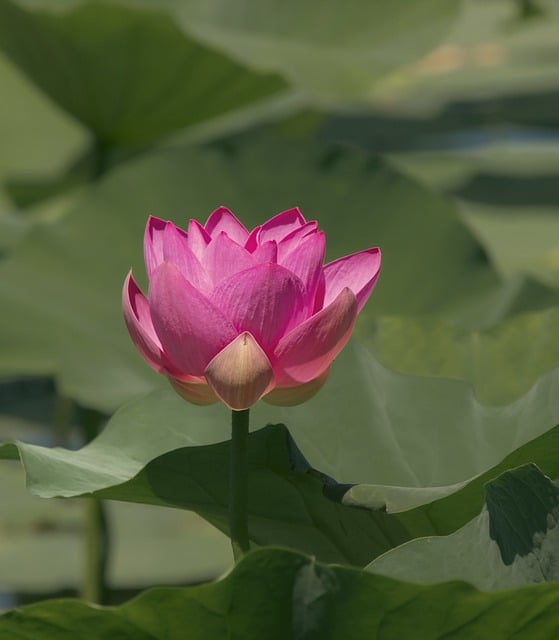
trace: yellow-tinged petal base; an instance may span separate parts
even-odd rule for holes
[[[269,390],[273,389],[274,379],[273,370],[268,358],[250,332],[244,332],[224,348],[214,357],[205,370],[205,377],[215,393],[230,409],[237,411],[247,409],[253,405]]]
[[[177,393],[186,400],[196,405],[203,406],[214,404],[220,400],[215,394],[209,385],[204,382],[185,382],[173,377],[168,377],[170,384]]]

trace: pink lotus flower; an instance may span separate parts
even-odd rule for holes
[[[348,340],[357,315],[372,292],[380,270],[380,249],[374,248],[353,254],[324,265],[325,237],[314,221],[308,223],[297,208],[282,212],[249,232],[227,208],[220,207],[210,215],[205,225],[190,219],[187,233],[169,222],[149,217],[144,240],[145,263],[149,280],[149,301],[142,293],[129,272],[123,290],[124,318],[132,340],[143,357],[155,370],[166,376],[177,392],[195,404],[209,404],[220,400],[233,410],[244,410],[262,398],[272,404],[291,405],[303,402],[315,394],[325,381],[331,364]]]

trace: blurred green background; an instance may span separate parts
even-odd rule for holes
[[[248,227],[296,204],[327,231],[329,258],[376,244],[383,249],[383,274],[355,332],[384,366],[408,375],[465,379],[483,405],[506,405],[522,397],[539,378],[559,365],[559,4],[553,0],[349,0],[345,3],[284,0],[132,0],[93,2],[78,0],[0,0],[0,439],[79,447],[126,401],[165,385],[136,355],[121,321],[120,287],[131,264],[143,285],[142,232],[149,213],[185,225],[191,216],[203,221],[219,204],[229,206]],[[42,501],[27,494],[18,464],[5,462],[0,468],[0,606],[80,588],[83,571],[84,505],[78,501]],[[231,563],[227,539],[194,514],[113,502],[107,507],[112,539],[108,573],[113,601],[149,584],[190,584],[217,576]]]

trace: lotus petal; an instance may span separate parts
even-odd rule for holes
[[[244,245],[249,235],[245,227],[234,215],[230,210],[222,206],[213,211],[210,215],[204,227],[206,232],[212,237],[216,237],[219,233],[224,232],[233,240],[239,244]]]
[[[163,353],[161,344],[153,326],[148,302],[133,278],[130,271],[125,280],[122,295],[123,312],[126,325],[132,340],[137,349],[150,366],[161,374],[169,370],[170,364]]]
[[[277,406],[294,406],[303,403],[312,397],[322,388],[328,377],[329,369],[326,369],[320,376],[306,383],[290,387],[276,387],[262,398],[266,403]]]
[[[350,288],[344,288],[332,303],[295,328],[280,341],[274,351],[273,360],[277,386],[294,386],[298,383],[306,383],[320,376],[327,369],[349,339],[357,314],[357,300]]]
[[[181,372],[187,375],[201,376],[210,360],[225,346],[237,336],[238,332],[230,321],[208,299],[186,280],[179,270],[172,263],[164,262],[154,273],[150,281],[149,302],[153,325],[162,345],[172,361],[179,367]]]
[[[196,405],[205,406],[213,404],[219,401],[219,399],[204,379],[194,379],[194,381],[185,381],[169,376],[168,379],[174,390],[186,400]]]
[[[206,378],[216,395],[230,408],[237,411],[247,409],[255,403],[272,387],[274,379],[272,367],[267,356],[252,335],[248,332],[244,332],[217,354],[209,364],[205,372]]]
[[[381,252],[377,247],[346,256],[328,264],[324,267],[325,285],[325,293],[324,306],[328,305],[339,295],[340,291],[346,287],[353,291],[358,301],[358,311],[360,311],[370,295],[376,283],[381,268]]]
[[[314,310],[314,303],[315,295],[322,277],[325,248],[325,237],[323,232],[319,232],[308,236],[299,242],[297,246],[282,260],[282,265],[287,269],[299,277],[306,289],[311,314]]]
[[[271,263],[265,263],[237,273],[217,286],[210,299],[234,325],[238,332],[249,331],[262,347],[266,351],[275,345],[282,336],[306,318],[305,291],[302,283],[296,276],[281,266]]]
[[[213,237],[213,238],[206,250],[203,259],[203,264],[212,282],[212,289],[219,283],[226,278],[230,277],[237,272],[245,270],[255,266],[257,262],[252,255],[241,245],[232,240],[224,231]]]

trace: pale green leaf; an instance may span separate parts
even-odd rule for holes
[[[409,542],[375,559],[367,568],[372,572],[423,584],[428,584],[453,580],[464,580],[483,590],[507,589],[559,579],[557,548],[559,509],[559,489],[532,464],[505,473],[486,485],[486,503],[481,513],[459,530],[447,536],[418,538]]]

